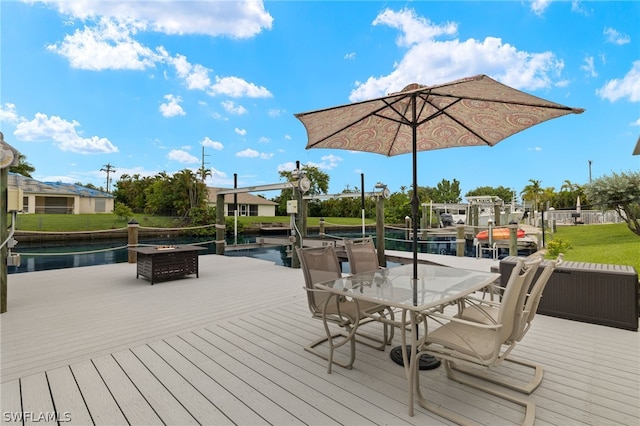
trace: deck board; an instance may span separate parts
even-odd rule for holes
[[[14,413],[70,413],[71,424],[227,424],[248,425],[271,424],[387,424],[433,425],[451,423],[417,406],[413,418],[407,415],[405,371],[389,359],[389,349],[384,352],[359,344],[353,370],[336,367],[327,375],[325,361],[303,350],[304,345],[324,334],[321,322],[309,316],[301,271],[250,258],[209,255],[200,257],[200,276],[151,284],[147,280],[135,279],[135,265],[119,264],[9,275],[9,311],[0,317],[2,340],[0,364],[2,411]],[[640,425],[640,333],[538,315],[523,341],[514,348],[513,355],[545,365],[545,379],[529,398],[536,403],[536,425]],[[443,368],[421,372],[421,384],[428,399],[480,424],[520,424],[523,408],[449,380]],[[494,372],[521,379],[529,374],[524,368],[505,363]],[[379,324],[370,325],[372,332],[379,332]],[[485,269],[487,262],[470,264]],[[346,356],[345,347],[340,349],[337,356]]]

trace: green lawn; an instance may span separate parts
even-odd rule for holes
[[[617,224],[589,225],[567,226],[558,227],[557,232],[553,234],[552,239],[560,239],[569,243],[569,248],[563,251],[565,255],[565,260],[623,265],[630,265],[640,272],[640,237],[629,230],[625,223]]]

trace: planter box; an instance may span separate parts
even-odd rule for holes
[[[555,270],[549,280],[543,294],[537,313],[573,320],[631,330],[638,331],[639,304],[638,291],[639,285],[637,272],[633,267],[607,264],[599,264],[567,261],[560,264]],[[505,285],[518,258],[511,256],[500,261],[501,284]],[[541,272],[544,262],[538,271],[537,276]]]

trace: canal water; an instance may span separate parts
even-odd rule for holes
[[[8,274],[47,270],[128,262],[128,251],[124,240],[105,240],[99,242],[71,244],[67,242],[58,245],[54,242],[40,243],[36,245],[30,245],[26,243],[19,243],[12,251],[21,255],[21,261],[19,266],[8,266]],[[250,248],[238,250],[229,250],[224,253],[228,256],[240,256],[256,258],[272,262],[278,265],[291,267],[291,260],[287,255],[286,246],[274,246],[259,248]],[[162,238],[138,241],[142,245],[197,244],[207,250],[200,254],[215,254],[216,250],[215,244],[210,237],[181,237],[179,240],[175,238]],[[436,237],[420,243],[418,247],[420,252],[455,255],[455,237]],[[411,251],[412,247],[410,242],[405,240],[406,235],[402,231],[386,233],[385,247],[390,250]],[[238,236],[238,245],[256,243],[256,236]],[[331,236],[346,238],[356,238],[361,237],[362,233],[336,233]],[[226,242],[230,245],[234,243],[232,239]],[[366,235],[375,237],[375,233]],[[466,254],[473,256],[472,251]]]

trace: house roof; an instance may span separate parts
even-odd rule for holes
[[[237,193],[237,200],[238,204],[266,205],[278,205],[278,203],[272,201],[259,196],[254,195],[249,193]],[[208,187],[208,203],[216,203],[217,192],[221,190],[225,190],[230,188]],[[234,200],[234,194],[224,194],[224,200],[225,204],[233,204]]]
[[[47,195],[74,196],[100,198],[114,198],[111,194],[79,185],[59,182],[42,182],[19,174],[9,173],[8,180],[8,187],[12,189],[21,189],[25,193],[40,194]]]

